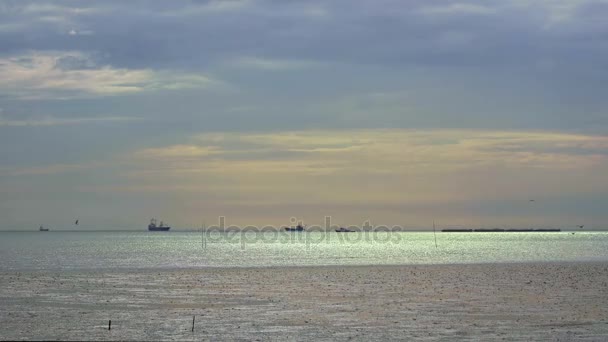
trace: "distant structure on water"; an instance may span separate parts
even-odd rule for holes
[[[44,228],[42,225],[39,227],[39,231],[44,232],[49,231],[49,230],[48,228]]]
[[[169,226],[165,226],[162,220],[158,226],[156,222],[157,222],[156,219],[152,218],[148,226],[148,230],[151,231],[169,231],[171,227]]]
[[[304,231],[305,229],[305,228],[301,223],[294,227],[285,227],[283,228],[287,231]]]
[[[440,231],[445,232],[561,232],[561,229],[508,229],[494,228],[486,229],[488,228],[484,228],[480,229],[444,229]]]

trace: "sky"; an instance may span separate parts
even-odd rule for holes
[[[608,0],[375,0],[75,1],[0,0],[0,229],[33,230],[41,224],[53,228],[74,229],[73,223],[78,217],[81,229],[144,229],[153,216],[179,229],[212,224],[221,216],[234,225],[288,225],[292,217],[314,225],[331,215],[333,224],[360,225],[365,221],[410,228],[451,227],[542,227],[608,229]]]

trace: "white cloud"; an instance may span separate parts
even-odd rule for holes
[[[102,8],[96,7],[81,7],[65,6],[47,3],[31,3],[25,5],[21,10],[22,12],[43,15],[78,15],[96,13],[101,13],[105,11]]]
[[[134,69],[116,68],[107,65],[97,66],[92,63],[87,55],[77,52],[65,53],[51,53],[45,52],[0,59],[0,90],[9,93],[15,97],[23,99],[88,97],[128,94],[161,89],[174,89],[208,87],[219,83],[203,75],[197,74],[188,74],[172,71],[157,71],[149,69]],[[61,67],[60,62],[66,58],[73,58],[88,62],[84,64],[92,67],[70,69]]]
[[[68,31],[68,35],[75,36],[86,36],[93,35],[94,33],[93,31],[89,30],[82,30],[70,29],[72,30]]]

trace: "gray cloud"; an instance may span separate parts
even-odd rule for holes
[[[30,170],[74,170],[86,185],[93,172],[98,186],[128,181],[105,169],[71,168],[75,165],[97,165],[94,161],[109,159],[128,150],[158,151],[159,147],[188,145],[190,137],[214,131],[242,135],[257,133],[277,134],[287,131],[324,131],[348,135],[356,129],[403,128],[411,130],[540,131],[579,133],[586,136],[608,135],[608,99],[604,93],[608,78],[608,0],[409,0],[381,0],[372,2],[361,0],[309,1],[299,0],[117,1],[4,1],[0,2],[0,158],[4,167]],[[484,151],[489,154],[536,155],[547,158],[605,157],[605,146],[573,143],[558,146],[552,140],[540,142],[501,142]],[[238,152],[224,156],[227,161],[242,158],[297,161],[311,154],[307,151],[278,149]],[[64,177],[50,187],[72,189],[72,177]],[[51,178],[40,178],[36,184],[44,188]],[[14,184],[12,179],[0,177],[0,185]],[[446,138],[432,144],[451,144],[455,142]],[[189,153],[204,153],[196,148]]]
[[[593,52],[598,47],[590,41],[605,38],[606,28],[599,19],[606,7],[603,1],[580,1],[566,7],[563,1],[546,2],[508,1],[410,1],[406,4],[400,1],[386,0],[371,4],[364,1],[334,1],[329,3],[314,1],[234,1],[171,2],[155,1],[145,2],[95,2],[91,3],[59,2],[46,6],[41,3],[20,2],[5,6],[0,15],[7,25],[25,25],[22,29],[0,29],[0,39],[8,52],[23,49],[70,49],[105,52],[108,60],[118,65],[128,67],[207,65],[225,58],[258,55],[270,58],[302,59],[377,64],[463,65],[535,63],[537,59],[559,52],[567,62],[581,61],[581,51]],[[583,35],[587,40],[578,43],[578,51],[571,51],[568,44]],[[79,37],[69,32],[90,32],[95,34]],[[23,34],[30,39],[22,40]]]

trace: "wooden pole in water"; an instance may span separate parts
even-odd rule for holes
[[[108,329],[109,330],[111,330],[111,320],[109,320]]]
[[[435,244],[436,248],[438,248],[437,244],[436,233],[435,225],[435,221],[433,219],[433,229]]]
[[[195,317],[195,315],[193,315],[192,328],[192,330],[190,331],[194,332]]]

